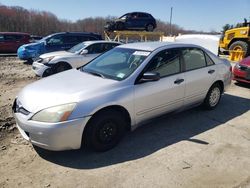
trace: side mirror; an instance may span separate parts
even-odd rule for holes
[[[157,72],[145,72],[139,82],[140,83],[148,82],[157,81],[160,79],[160,74]]]
[[[87,49],[83,49],[80,53],[80,55],[85,55],[89,52],[88,51]]]

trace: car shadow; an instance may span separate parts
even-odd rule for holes
[[[33,64],[33,60],[30,59],[28,60],[23,61],[23,64],[28,65],[32,65]]]
[[[149,123],[140,127],[134,131],[127,134],[123,139],[120,144],[113,149],[109,151],[101,153],[94,152],[83,150],[78,150],[55,152],[48,151],[35,147],[38,154],[44,159],[53,163],[71,168],[82,169],[93,169],[139,159],[149,155],[159,150],[184,140],[199,144],[208,145],[208,141],[191,138],[201,133],[214,128],[214,127],[219,126],[240,115],[250,110],[250,99],[243,98],[227,94],[225,94],[222,98],[217,108],[210,111],[205,110],[201,107],[199,107],[189,110],[174,114],[165,115],[159,118],[153,120]]]
[[[239,82],[235,82],[235,85],[241,87],[250,89],[250,83],[248,84],[249,83]]]

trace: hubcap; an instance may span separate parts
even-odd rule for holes
[[[101,142],[107,143],[113,140],[113,139],[116,135],[117,130],[116,127],[115,123],[114,123],[110,121],[105,123],[104,124],[100,130],[99,133],[99,137]]]
[[[153,30],[153,26],[152,25],[148,25],[147,29],[149,30],[147,31],[152,31]]]
[[[234,47],[233,50],[238,51],[243,51],[243,48],[242,47],[237,45],[237,46]]]
[[[65,69],[63,65],[59,65],[57,68],[57,72],[61,72],[65,70]]]
[[[220,89],[217,87],[215,87],[211,92],[209,99],[209,102],[210,106],[214,107],[215,106],[216,106],[220,98]]]

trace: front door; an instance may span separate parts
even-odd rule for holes
[[[185,79],[184,74],[181,70],[180,54],[178,49],[170,49],[168,50],[164,50],[155,55],[149,63],[148,66],[144,72],[156,72],[160,73],[161,79],[157,81],[142,83],[135,85],[135,111],[136,123],[139,123],[145,120],[174,110],[182,107],[183,103],[185,87]]]

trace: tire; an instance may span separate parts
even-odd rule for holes
[[[72,67],[68,64],[64,62],[60,62],[58,63],[53,67],[54,71],[52,72],[57,73],[71,69]]]
[[[153,24],[148,24],[146,27],[146,31],[152,32],[154,29],[154,28]]]
[[[122,113],[113,110],[110,110],[106,111],[100,112],[93,116],[89,123],[88,123],[85,132],[84,130],[83,141],[84,145],[93,150],[98,151],[106,151],[111,149],[119,143],[125,132],[125,119],[122,115]]]
[[[53,74],[52,70],[50,69],[52,68],[47,68],[49,69],[46,69],[42,75],[42,77],[47,77]]]
[[[209,110],[211,110],[215,108],[218,104],[220,100],[222,92],[222,90],[221,86],[217,83],[213,84],[215,85],[212,85],[208,92],[204,101],[204,107]]]
[[[234,42],[230,45],[229,50],[236,50],[245,51],[246,53],[245,52],[245,57],[249,56],[250,54],[250,49],[248,43],[243,41],[236,41]]]

